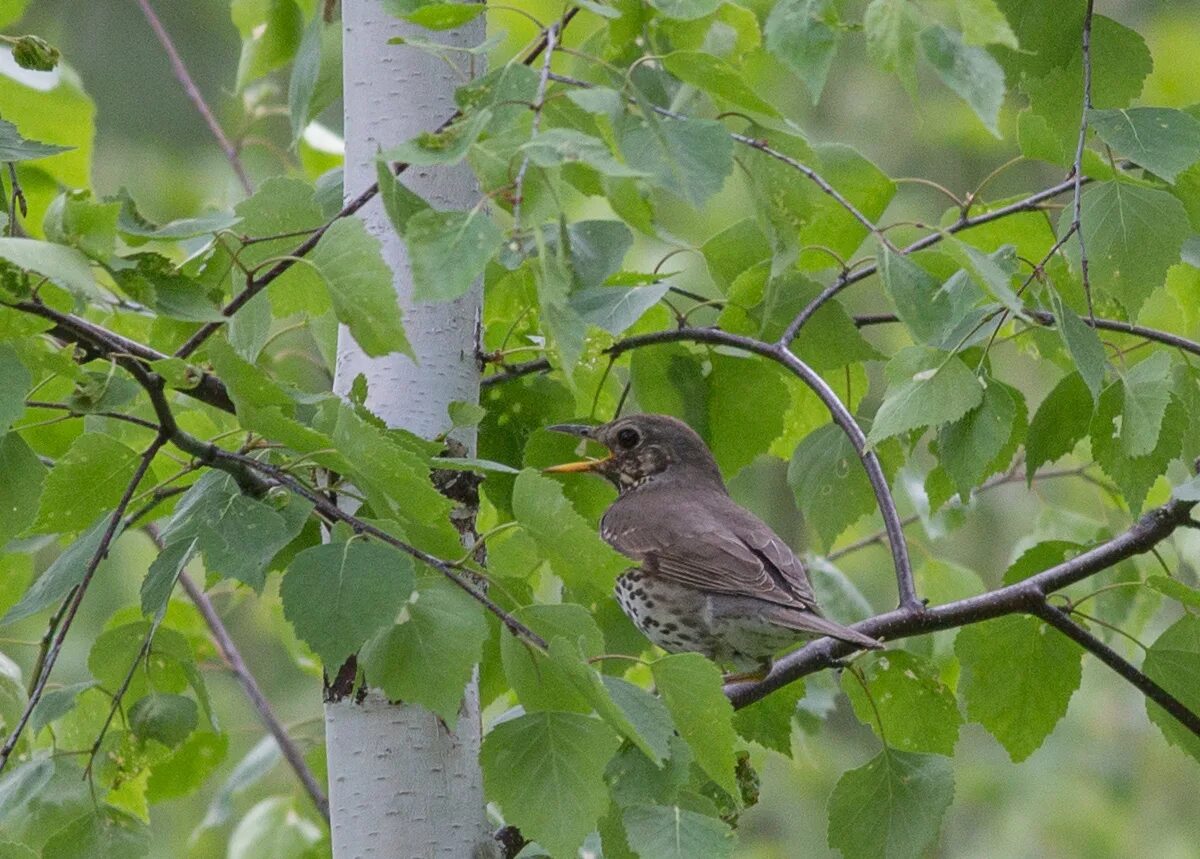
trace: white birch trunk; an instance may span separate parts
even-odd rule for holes
[[[451,734],[434,714],[418,706],[390,703],[374,691],[360,704],[350,698],[326,704],[325,714],[334,859],[416,859],[486,857],[498,855],[486,818],[478,756],[480,732],[477,686],[469,686],[456,733]],[[367,376],[370,409],[388,423],[429,437],[448,429],[447,405],[453,401],[477,401],[479,389],[475,338],[481,295],[479,288],[455,303],[413,305],[406,247],[390,225],[377,198],[360,213],[370,231],[380,239],[394,274],[407,334],[420,364],[398,355],[373,360],[365,356],[344,328],[339,339],[334,389],[345,395],[358,373]],[[374,182],[376,151],[434,128],[455,111],[454,90],[462,82],[442,60],[416,49],[386,43],[391,36],[416,35],[417,30],[387,14],[380,0],[347,0],[343,3],[345,139],[345,190],[350,197]],[[478,190],[466,165],[455,168],[411,168],[403,181],[438,208],[467,209],[478,201]],[[482,18],[459,30],[438,34],[438,41],[471,46],[483,40]],[[473,452],[474,437],[460,438]]]

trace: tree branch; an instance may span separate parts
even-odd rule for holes
[[[89,560],[82,577],[69,599],[66,611],[61,620],[30,693],[27,704],[0,750],[0,773],[4,770],[34,709],[44,693],[46,684],[60,654],[64,642],[96,570],[108,551],[119,530],[124,513],[156,454],[168,438],[161,432],[143,454],[138,465],[114,511],[110,514],[108,523],[95,552]]]
[[[159,41],[167,55],[175,75],[183,87],[188,97],[202,117],[234,171],[246,195],[253,194],[253,187],[238,154],[237,149],[226,136],[195,83],[169,35],[147,0],[136,0],[143,14]]]
[[[306,256],[316,247],[322,237],[334,222],[354,214],[370,202],[379,192],[379,183],[373,183],[352,199],[331,219],[315,231],[304,241],[262,275],[249,278],[244,289],[221,309],[221,313],[225,320],[206,323],[173,353],[175,357],[186,358],[196,351],[204,342],[254,297],[295,265],[297,260]],[[550,44],[549,27],[540,34],[538,40],[522,60],[522,64],[531,66]],[[557,28],[557,33],[561,33],[578,12],[580,7],[572,6],[552,28]],[[440,124],[432,133],[437,134],[443,132],[463,116],[460,109]],[[399,162],[392,167],[394,175],[402,175],[411,165],[405,162]]]
[[[1047,200],[1073,189],[1074,179],[1068,179],[1006,206],[975,216],[963,216],[950,226],[925,236],[900,250],[900,255],[907,255],[926,249],[943,241],[947,236],[1022,212],[1034,210]],[[878,272],[878,264],[872,264],[841,275],[831,284],[823,289],[790,323],[779,342],[789,346],[805,323],[828,301],[847,287],[863,280]]]
[[[524,362],[513,364],[502,364],[499,372],[482,378],[480,383],[482,387],[487,387],[531,374],[548,371],[552,368],[548,359],[543,357]]]
[[[1126,334],[1173,347],[1200,357],[1200,343],[1175,334],[1119,320],[1096,318],[1090,321],[1094,328]],[[852,319],[858,328],[901,322],[899,316],[891,313],[857,315]],[[1027,310],[1028,315],[1044,326],[1050,327],[1058,324],[1055,315],[1046,310]]]
[[[1179,700],[1140,670],[1122,657],[1113,649],[1071,619],[1065,611],[1044,601],[1030,606],[1030,613],[1042,619],[1076,642],[1082,647],[1093,654],[1146,696],[1169,713],[1196,736],[1200,737],[1200,716],[1190,710]]]
[[[1094,575],[1126,559],[1150,550],[1188,521],[1193,502],[1174,501],[1145,514],[1127,531],[1073,558],[1019,582],[984,594],[918,611],[903,608],[876,616],[852,626],[868,636],[892,640],[953,628],[1018,612],[1030,612],[1045,601],[1046,595]],[[808,644],[777,660],[766,678],[756,683],[741,683],[728,685],[725,692],[736,708],[743,707],[800,678],[835,665],[839,659],[853,652],[854,646],[824,637]]]
[[[208,596],[185,571],[180,574],[180,584],[198,610],[208,627],[219,652],[258,714],[260,720],[276,741],[285,759],[294,771],[306,792],[325,819],[329,821],[329,803],[326,794],[305,761],[301,752],[276,716],[253,675],[245,664],[240,652]],[[157,529],[150,525],[146,529],[161,550],[162,544]]]
[[[670,342],[685,341],[730,346],[766,357],[782,365],[796,376],[818,396],[829,411],[833,420],[846,434],[855,448],[873,489],[887,533],[896,573],[900,605],[919,614],[923,605],[916,593],[901,519],[885,475],[875,452],[868,447],[865,434],[853,416],[821,376],[780,343],[773,344],[711,328],[682,328],[630,337],[620,341],[608,349],[608,353],[615,356],[635,348]]]

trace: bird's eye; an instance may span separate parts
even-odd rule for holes
[[[634,448],[640,442],[640,436],[638,432],[631,428],[624,428],[618,432],[616,438],[619,445],[626,450]]]

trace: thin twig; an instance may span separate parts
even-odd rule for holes
[[[530,136],[531,140],[537,136],[540,127],[553,56],[559,25],[555,23],[545,29],[545,49],[541,71],[532,108],[533,112]],[[520,226],[524,183],[530,160],[527,151],[520,164],[514,182],[512,196],[513,234],[519,234]]]
[[[305,790],[325,819],[329,820],[329,803],[326,794],[305,761],[303,755],[277,717],[253,675],[246,665],[240,652],[208,596],[184,570],[179,579],[181,585],[203,618],[223,659],[240,684],[258,714],[260,720],[276,741],[285,759],[292,768]],[[161,540],[156,529],[149,528],[152,538],[161,548]]]
[[[964,216],[948,227],[923,237],[897,252],[906,256],[938,244],[950,235],[1023,212],[1037,209],[1047,200],[1074,189],[1074,179],[1068,179],[1000,208],[974,216]],[[880,266],[876,263],[850,272],[845,272],[808,303],[791,322],[780,339],[781,344],[788,345],[794,340],[799,331],[825,303],[849,286],[865,279],[878,272]]]
[[[485,377],[480,382],[482,387],[487,387],[505,382],[531,374],[548,371],[552,368],[548,359],[543,357],[520,363],[501,365],[501,371]]]
[[[1094,321],[1095,317],[1089,274],[1089,264],[1082,225],[1081,207],[1083,176],[1083,160],[1089,119],[1088,114],[1092,107],[1092,82],[1091,37],[1094,0],[1087,0],[1082,33],[1083,107],[1073,168],[1073,218],[1071,227],[1077,236],[1080,252],[1080,269],[1083,288],[1088,307],[1089,319]]]
[[[236,148],[227,137],[200,92],[165,28],[147,0],[136,0],[139,6],[167,55],[175,75],[217,142],[236,175],[246,195],[253,194],[253,187],[242,163]]]
[[[95,551],[89,560],[82,577],[69,601],[66,612],[61,621],[29,697],[27,704],[0,751],[0,773],[4,770],[34,709],[44,693],[47,682],[61,652],[63,644],[96,570],[108,551],[119,530],[124,513],[156,454],[167,441],[166,435],[160,433],[142,455],[138,465],[109,520]]]

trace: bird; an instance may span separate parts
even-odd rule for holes
[[[553,474],[588,472],[602,476],[617,487],[618,496],[602,516],[599,535],[616,550],[637,563],[617,579],[614,593],[623,611],[650,641],[669,653],[698,652],[718,663],[734,666],[726,681],[758,679],[770,671],[774,655],[785,647],[825,635],[871,651],[884,647],[879,641],[822,616],[803,562],[768,525],[730,497],[715,458],[701,437],[684,422],[663,414],[632,414],[601,425],[559,424],[547,428],[600,443],[610,451],[607,457],[555,465],[543,470]]]

